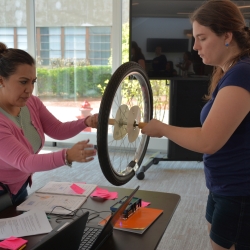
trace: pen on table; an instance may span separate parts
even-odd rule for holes
[[[25,244],[20,248],[17,250],[21,250],[25,248],[26,246],[26,244]]]

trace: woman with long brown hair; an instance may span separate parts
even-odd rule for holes
[[[157,120],[153,120],[142,129],[142,133],[156,137],[166,137],[183,147],[193,151],[203,153],[204,169],[207,187],[209,191],[206,214],[212,246],[214,250],[225,249],[232,249],[241,250],[250,249],[250,112],[250,28],[246,26],[244,18],[237,5],[228,0],[211,0],[206,2],[192,14],[191,19],[195,41],[193,48],[198,52],[204,64],[214,66],[214,72],[212,78],[206,105],[202,108],[201,117],[202,127],[190,128],[184,128],[167,125]]]
[[[141,49],[135,41],[132,41],[131,44],[131,52],[132,54],[131,61],[133,61],[137,63],[138,63],[144,70],[146,66],[145,65],[145,58],[141,50]]]

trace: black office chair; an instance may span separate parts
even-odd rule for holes
[[[7,186],[3,185],[0,181],[0,185],[3,189],[4,190],[7,192],[2,195],[0,195],[0,212],[9,207],[13,205],[12,202],[11,197],[9,191],[6,187]]]

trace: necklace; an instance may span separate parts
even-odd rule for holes
[[[233,65],[233,62],[231,62],[231,63],[224,72],[228,71]]]
[[[229,65],[228,69],[232,67],[231,66],[233,65],[233,62]]]
[[[19,114],[15,117],[14,117],[17,122],[21,128],[22,129],[23,129],[22,118],[21,111],[21,107],[20,110]]]

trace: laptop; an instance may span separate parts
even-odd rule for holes
[[[100,226],[86,226],[87,220],[88,220],[89,212],[86,212],[76,219],[71,222],[62,223],[54,229],[47,235],[38,242],[31,250],[53,250],[57,249],[64,250],[94,250],[99,248],[106,240],[112,234],[115,223],[117,222],[139,188],[139,185],[127,198],[117,210],[108,220],[104,227],[100,228]],[[89,231],[90,235],[86,235]]]

